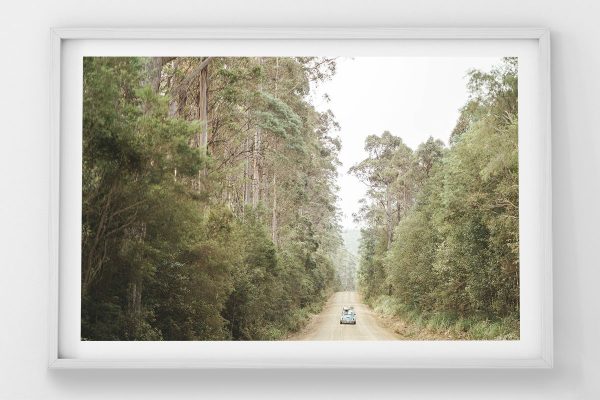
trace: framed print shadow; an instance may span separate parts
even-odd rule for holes
[[[552,368],[552,265],[550,109],[550,43],[547,29],[290,28],[172,29],[57,29],[52,29],[51,98],[49,366],[53,368]]]

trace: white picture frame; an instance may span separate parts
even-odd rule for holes
[[[550,33],[544,28],[272,28],[138,29],[54,28],[50,32],[51,50],[50,148],[49,293],[49,368],[71,368],[549,368],[553,367],[552,222],[550,85]],[[530,87],[520,90],[519,104],[527,102],[529,116],[521,123],[519,136],[520,196],[522,207],[520,230],[522,245],[521,270],[524,274],[520,296],[528,303],[521,316],[522,335],[519,341],[354,342],[95,342],[86,350],[76,344],[78,334],[64,320],[68,315],[77,318],[76,308],[69,308],[72,302],[78,300],[77,261],[79,243],[76,234],[78,190],[77,139],[76,96],[69,96],[79,91],[77,60],[86,53],[85,46],[94,44],[97,52],[118,55],[150,55],[153,51],[164,52],[173,49],[190,53],[194,43],[219,43],[222,48],[244,48],[247,54],[272,49],[277,52],[310,46],[325,48],[336,44],[343,48],[359,46],[384,49],[395,43],[405,43],[417,49],[422,44],[436,45],[438,49],[458,49],[471,44],[495,46],[504,43],[523,43],[530,60]],[[123,53],[133,43],[137,54]]]

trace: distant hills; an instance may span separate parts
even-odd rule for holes
[[[342,237],[344,241],[344,244],[348,252],[357,258],[359,254],[359,246],[361,235],[360,229],[344,229],[342,232]]]
[[[359,243],[361,235],[360,230],[356,229],[347,229],[342,231],[342,238],[344,242],[344,247],[340,248],[334,261],[336,268],[336,274],[337,286],[336,290],[345,291],[351,291],[356,290],[356,283],[358,263],[358,257]]]

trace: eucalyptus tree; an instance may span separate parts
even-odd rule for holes
[[[366,146],[369,156],[351,170],[369,187],[359,216],[367,226],[363,230],[359,271],[359,284],[368,301],[374,301],[380,296],[390,296],[422,319],[437,315],[436,321],[456,321],[465,326],[499,320],[511,337],[518,337],[519,302],[518,155],[518,67],[516,58],[507,58],[489,72],[470,70],[467,87],[470,95],[450,136],[450,147],[446,149],[441,141],[430,138],[413,152],[402,150],[401,139],[388,133],[367,138]],[[395,219],[390,219],[389,191],[399,195],[405,188],[410,195],[397,197],[396,204],[405,207],[397,211]]]
[[[319,58],[158,57],[154,58],[91,58],[84,60],[84,172],[82,250],[82,335],[85,339],[128,340],[278,339],[296,328],[309,311],[321,304],[335,282],[334,258],[340,246],[335,180],[340,141],[335,137],[337,125],[332,114],[315,111],[309,96],[312,87],[335,73],[335,60]]]

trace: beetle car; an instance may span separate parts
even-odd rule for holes
[[[353,307],[344,307],[340,319],[340,324],[351,324],[355,325],[356,323],[356,314],[354,311]]]

